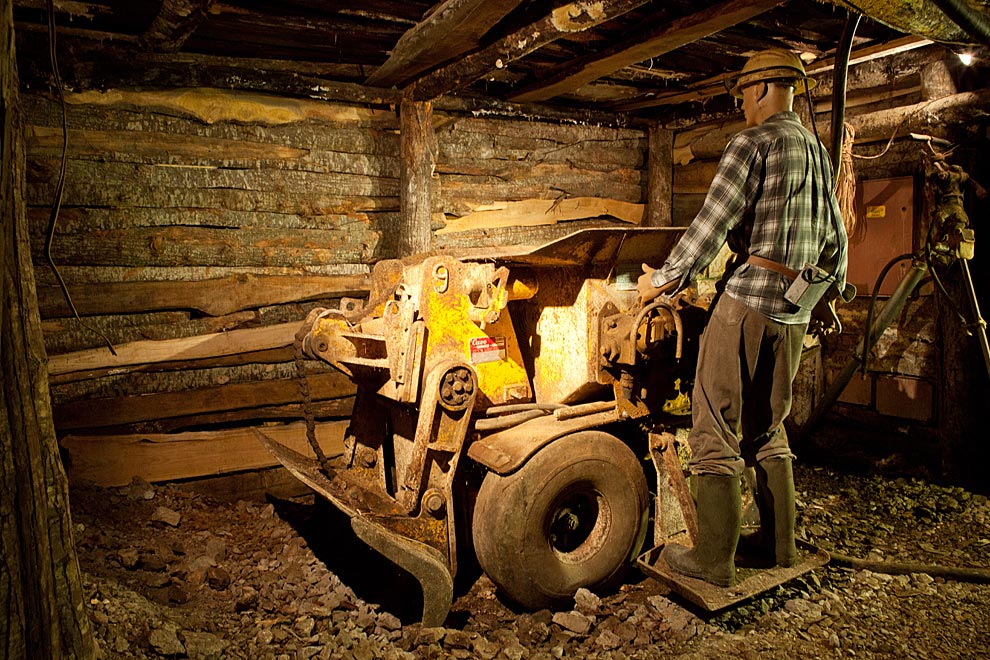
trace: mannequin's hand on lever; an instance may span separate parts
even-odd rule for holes
[[[637,290],[639,297],[639,301],[641,305],[648,304],[662,294],[671,292],[675,290],[678,284],[677,280],[672,281],[665,284],[661,287],[654,287],[652,281],[652,273],[656,270],[645,263],[641,265],[644,272],[638,279],[637,284]]]

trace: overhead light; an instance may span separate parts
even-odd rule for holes
[[[957,55],[962,64],[969,67],[972,63],[974,58],[972,53],[968,52],[961,52],[957,54]]]

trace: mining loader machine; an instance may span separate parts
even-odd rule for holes
[[[640,305],[635,287],[642,263],[661,264],[683,230],[675,228],[585,229],[535,248],[433,253],[375,264],[369,301],[358,311],[313,309],[298,336],[299,348],[307,357],[324,360],[349,376],[358,387],[342,454],[323,460],[306,457],[259,434],[259,438],[294,475],[348,515],[356,536],[413,575],[423,588],[423,625],[441,625],[451,607],[459,560],[470,551],[501,592],[526,608],[542,608],[569,600],[579,587],[598,589],[612,585],[639,555],[651,526],[655,543],[695,531],[694,512],[671,433],[680,417],[706,312],[692,291]],[[650,464],[657,473],[651,525]]]

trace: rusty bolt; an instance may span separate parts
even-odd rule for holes
[[[430,514],[436,517],[440,517],[443,513],[445,509],[445,500],[442,494],[435,490],[427,493],[424,498],[424,506]]]

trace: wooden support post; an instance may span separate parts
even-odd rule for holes
[[[56,439],[45,369],[45,353],[37,304],[26,208],[26,165],[12,0],[0,0],[0,205],[0,401],[0,550],[0,599],[4,604],[4,619],[0,624],[0,647],[4,658],[67,658],[89,660],[97,656],[92,624],[85,608],[88,590],[84,589],[74,539],[77,533],[70,514],[68,485]]]
[[[435,137],[432,122],[432,103],[405,100],[400,103],[400,219],[398,248],[401,257],[428,251],[431,243],[431,225],[433,178],[436,162]]]
[[[649,129],[647,211],[642,225],[647,227],[668,227],[672,225],[673,171],[673,132],[658,125]]]

